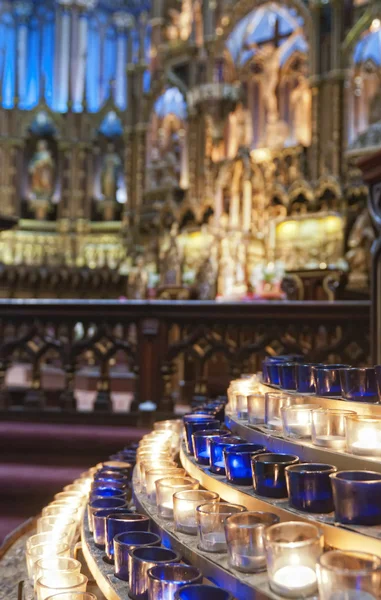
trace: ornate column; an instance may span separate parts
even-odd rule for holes
[[[33,11],[33,5],[27,1],[19,1],[15,3],[15,13],[18,19],[17,34],[17,67],[15,79],[15,102],[16,106],[21,100],[21,103],[25,102],[27,95],[27,63],[28,41],[28,30],[27,23]]]
[[[116,70],[115,92],[115,96],[114,100],[118,107],[124,109],[127,107],[128,101],[127,77],[126,72],[126,65],[131,58],[128,57],[127,40],[128,31],[134,26],[134,20],[130,14],[121,11],[114,14],[114,21],[117,31],[117,47]]]
[[[135,180],[135,223],[139,223],[140,214],[140,210],[143,200],[145,176],[146,148],[146,141],[148,125],[145,123],[138,123],[135,130],[135,173],[134,172]]]
[[[71,79],[70,101],[76,112],[80,111],[83,106],[85,91],[86,68],[88,48],[88,12],[94,10],[98,0],[73,0],[74,9],[72,15],[72,39],[70,72],[73,72],[74,76]]]
[[[370,332],[371,342],[371,364],[381,364],[381,150],[360,160],[358,165],[362,171],[364,180],[369,185],[370,191],[368,202],[369,211],[374,225],[377,231],[377,237],[373,244],[371,252],[372,256],[371,281],[371,328]]]
[[[319,131],[320,119],[319,106],[321,85],[320,74],[319,44],[320,30],[320,6],[314,4],[311,6],[312,18],[312,29],[310,43],[310,83],[312,99],[311,106],[311,135],[310,158],[310,170],[312,179],[315,180],[318,178],[319,170]]]
[[[341,67],[341,61],[343,34],[343,4],[342,0],[333,0],[332,5],[331,61],[331,70],[329,75],[332,103],[331,112],[332,110],[332,151],[331,168],[332,174],[338,177],[341,173],[341,159],[343,151],[343,135],[342,118],[344,103],[344,84],[346,75],[344,70]]]
[[[162,41],[162,29],[164,24],[163,5],[163,0],[153,0],[152,4],[150,25],[151,23],[151,75],[153,76],[161,69],[160,58],[160,48]]]

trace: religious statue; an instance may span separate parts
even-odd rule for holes
[[[237,155],[239,148],[244,147],[250,148],[252,144],[253,136],[252,117],[249,110],[240,102],[237,106],[234,112],[230,114],[229,121],[229,140],[228,157],[233,158]]]
[[[234,261],[231,256],[229,240],[226,238],[221,239],[221,252],[218,276],[217,285],[217,292],[218,296],[225,298],[229,297],[233,295],[235,279],[235,266]]]
[[[171,9],[168,11],[171,18],[171,24],[167,28],[167,36],[170,41],[187,41],[192,33],[193,19],[193,11],[192,0],[182,0],[181,10]]]
[[[211,300],[216,298],[216,289],[218,265],[217,260],[217,245],[212,245],[210,252],[201,264],[196,277],[196,281],[198,292],[198,298],[201,300]]]
[[[293,131],[296,141],[305,147],[309,147],[311,143],[311,103],[312,101],[311,90],[307,79],[302,72],[299,76],[298,85],[292,90],[290,97],[291,110],[293,115]]]
[[[29,163],[28,170],[30,177],[30,194],[32,207],[35,212],[36,218],[40,219],[44,219],[48,211],[50,202],[54,191],[54,185],[55,163],[53,157],[46,140],[38,140],[36,150]]]
[[[169,238],[169,245],[162,258],[160,267],[161,275],[161,285],[168,286],[177,285],[181,285],[181,257],[177,242],[178,227],[177,223],[173,223]]]
[[[128,277],[128,298],[140,300],[141,299],[145,299],[147,295],[148,281],[148,275],[145,269],[145,264],[144,257],[140,255],[136,258],[135,265],[131,270]]]
[[[349,235],[348,242],[349,249],[345,257],[350,267],[349,282],[353,287],[363,288],[367,286],[371,260],[371,254],[370,250],[375,237],[374,231],[368,208],[366,206],[356,219]]]
[[[297,28],[283,43],[278,46],[271,43],[257,44],[259,43],[245,44],[245,50],[255,50],[254,57],[255,61],[260,63],[262,68],[263,94],[263,101],[266,114],[266,145],[270,147],[278,147],[284,144],[288,136],[288,128],[286,123],[279,120],[279,112],[277,94],[277,90],[279,79],[279,69],[282,57],[290,48],[296,39],[302,32],[302,28]]]
[[[101,175],[101,189],[103,197],[106,201],[116,201],[118,188],[118,182],[122,167],[122,162],[120,156],[115,151],[113,144],[109,144],[107,148],[107,152],[104,156],[103,161]]]

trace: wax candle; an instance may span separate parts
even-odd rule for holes
[[[300,598],[312,595],[317,591],[317,581],[316,572],[311,567],[300,565],[287,565],[275,571],[273,576],[272,587],[274,591],[285,597],[292,598]]]
[[[381,457],[381,419],[376,417],[364,417],[355,415],[347,418],[347,444],[348,450],[354,454],[361,456],[376,457]]]

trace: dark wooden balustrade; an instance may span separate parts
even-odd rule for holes
[[[244,372],[256,372],[266,354],[299,352],[314,361],[341,362],[357,365],[369,363],[369,320],[370,306],[368,302],[281,302],[225,303],[193,301],[108,301],[0,300],[0,403],[2,414],[33,411],[72,414],[77,410],[75,383],[77,375],[90,365],[97,368],[97,389],[94,412],[106,414],[111,411],[111,384],[115,369],[128,373],[134,394],[130,414],[138,415],[140,404],[151,401],[162,414],[170,412],[178,400],[188,403],[196,396],[215,396],[225,393],[228,381]],[[5,385],[7,371],[16,363],[29,363],[31,382],[29,388],[16,391]],[[49,363],[62,372],[63,384],[53,403],[41,382],[41,374]]]

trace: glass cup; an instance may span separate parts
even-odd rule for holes
[[[66,543],[70,545],[68,541],[68,533],[64,532],[56,534],[51,532],[45,532],[43,533],[38,533],[31,536],[27,539],[26,544],[26,551],[30,550],[33,547],[42,544],[49,544]]]
[[[48,533],[52,536],[63,536],[65,533],[69,541],[67,542],[71,545],[74,541],[77,533],[77,524],[75,520],[70,518],[55,516],[51,517],[47,517],[40,517],[37,521],[37,533]]]
[[[176,492],[190,489],[197,490],[199,487],[199,483],[197,480],[190,477],[166,477],[155,482],[156,488],[156,499],[158,510],[158,514],[164,518],[169,519],[173,519],[173,496]]]
[[[378,403],[379,401],[376,372],[374,368],[346,368],[339,371],[342,398],[348,401]]]
[[[312,427],[312,411],[317,409],[320,406],[311,404],[306,404],[300,405],[285,406],[281,408],[282,421],[283,425],[283,434],[287,437],[299,439],[307,439],[311,437]]]
[[[193,450],[192,435],[197,431],[202,431],[210,429],[213,430],[220,428],[220,421],[207,416],[208,415],[203,415],[203,419],[199,415],[197,419],[185,421],[184,423],[185,429],[185,439],[187,451],[190,455],[193,455]]]
[[[302,463],[286,467],[285,473],[290,506],[298,510],[313,513],[329,513],[334,510],[331,479],[329,476],[337,471],[336,467],[328,464],[312,463]]]
[[[358,456],[380,458],[381,456],[381,417],[355,415],[349,415],[346,419],[346,443],[348,452]]]
[[[287,488],[285,474],[286,467],[299,463],[299,458],[295,455],[279,453],[264,453],[253,456],[251,460],[252,464],[253,487],[255,492],[261,496],[276,498],[283,498],[287,497]]]
[[[56,493],[53,500],[60,501],[66,501],[70,504],[76,507],[79,507],[86,502],[86,495],[81,492],[67,491]]]
[[[106,517],[106,526],[105,530],[106,546],[106,554],[109,561],[113,561],[114,557],[114,550],[113,541],[115,536],[121,533],[125,533],[131,531],[148,531],[150,523],[149,517],[145,515],[137,513],[126,513],[125,514],[117,513],[112,513]]]
[[[41,577],[56,578],[57,574],[62,575],[73,573],[80,573],[81,569],[81,563],[77,560],[73,558],[63,557],[54,557],[52,558],[43,558],[38,560],[35,565],[35,580],[37,580]]]
[[[94,480],[90,487],[89,493],[96,495],[96,490],[106,488],[111,488],[119,490],[123,492],[127,492],[127,480],[115,480],[104,478],[99,478],[101,479]]]
[[[227,552],[227,544],[225,535],[224,524],[225,519],[231,515],[236,513],[240,513],[246,511],[245,507],[240,505],[223,502],[210,503],[204,504],[197,507],[196,512],[197,523],[199,539],[199,547],[203,550],[209,552]]]
[[[119,534],[113,538],[114,550],[115,576],[121,580],[128,581],[130,555],[130,551],[137,547],[150,546],[161,546],[161,540],[160,536],[154,533],[142,531],[131,531]]]
[[[134,600],[146,600],[148,589],[148,570],[156,565],[172,563],[179,563],[181,556],[174,551],[166,548],[149,546],[135,548],[130,551],[129,574],[129,596]]]
[[[263,424],[265,420],[265,394],[257,392],[258,393],[250,393],[247,398],[248,408],[248,423],[252,425]]]
[[[192,440],[195,459],[198,464],[209,465],[210,461],[210,439],[221,437],[229,435],[230,432],[217,429],[214,430],[203,430],[195,432],[192,436]]]
[[[312,443],[316,446],[342,451],[346,449],[346,417],[352,415],[356,415],[355,411],[327,409],[320,408],[312,411],[312,425],[311,429],[312,439]]]
[[[165,467],[160,468],[156,468],[149,470],[145,472],[146,487],[147,499],[150,504],[156,505],[156,488],[155,484],[157,480],[170,476],[181,477],[186,477],[187,474],[186,471],[175,466],[173,467]]]
[[[206,490],[185,490],[177,492],[173,495],[173,510],[175,526],[175,529],[180,532],[191,535],[197,535],[197,525],[196,510],[199,505],[207,503],[218,502],[221,500],[217,493]]]
[[[98,487],[94,491],[90,492],[89,501],[90,502],[96,498],[124,498],[125,496],[125,490],[111,487]]]
[[[252,485],[253,479],[252,480],[251,459],[254,455],[266,452],[265,447],[258,444],[245,443],[231,446],[224,449],[223,452],[227,480],[235,485],[246,486]]]
[[[174,596],[174,600],[234,600],[233,596],[227,591],[215,586],[204,584],[198,584],[194,585],[189,585],[182,587],[178,590],[176,592]]]
[[[171,431],[175,432],[179,435],[181,435],[183,428],[183,423],[181,419],[172,419],[168,420],[158,421],[153,424],[153,427],[154,431],[170,430]]]
[[[140,481],[141,487],[143,492],[146,493],[146,472],[153,469],[162,468],[178,468],[178,465],[174,461],[170,460],[154,459],[150,459],[149,461],[145,460],[140,463]]]
[[[148,597],[153,600],[174,600],[175,592],[183,586],[188,585],[198,584],[202,583],[203,577],[202,573],[194,566],[173,563],[168,565],[157,565],[148,570]]]
[[[225,469],[225,463],[223,453],[224,449],[236,444],[241,444],[245,442],[242,438],[230,436],[223,436],[221,437],[212,438],[209,440],[210,450],[210,471],[215,474],[224,475],[226,474]]]
[[[92,534],[94,530],[93,517],[94,513],[101,509],[114,508],[127,508],[125,498],[97,498],[88,504],[88,522],[89,530]]]
[[[322,552],[323,544],[323,537],[319,529],[313,524],[291,521],[274,525],[265,530],[264,535],[266,558],[270,588],[277,594],[289,598],[307,598],[317,592],[316,564]]]
[[[273,513],[261,512],[246,512],[231,514],[225,521],[224,526],[230,565],[234,568],[241,572],[248,573],[252,573],[266,569],[266,559],[265,555],[263,535],[266,528],[279,522],[279,517]]]
[[[281,408],[284,407],[290,406],[295,403],[295,399],[291,396],[282,392],[269,392],[265,394],[265,414],[264,421],[267,428],[273,430],[281,431],[282,427]]]
[[[317,575],[320,600],[375,600],[380,597],[381,589],[381,559],[373,555],[366,553],[350,551],[331,550],[325,553],[320,556],[317,566]]]
[[[37,600],[44,600],[53,595],[58,594],[61,592],[86,592],[87,582],[88,584],[88,578],[84,575],[80,573],[74,573],[60,574],[56,572],[54,576],[50,575],[45,575],[36,580],[36,592]]]
[[[47,598],[46,600],[97,600],[97,598],[94,594],[87,592],[76,592],[72,591],[74,592],[67,592],[55,594]]]
[[[101,549],[105,548],[106,540],[106,520],[109,515],[114,514],[120,513],[124,514],[128,513],[132,514],[132,510],[123,507],[118,509],[113,508],[103,509],[94,512],[93,517],[93,537],[95,545]]]
[[[81,515],[80,514],[77,508],[74,508],[67,504],[56,503],[52,503],[42,509],[42,516],[48,516],[63,517],[67,519],[72,519],[78,522]]]
[[[50,557],[54,556],[61,557],[70,557],[70,546],[66,543],[56,543],[52,542],[50,543],[45,543],[33,546],[26,550],[26,558],[28,574],[29,578],[34,578],[35,569],[35,565],[38,560],[45,557]]]
[[[350,471],[339,471],[330,475],[331,479],[336,521],[345,525],[381,525],[381,504],[379,500],[381,496],[381,474],[376,472],[361,470],[357,471],[354,470]]]

